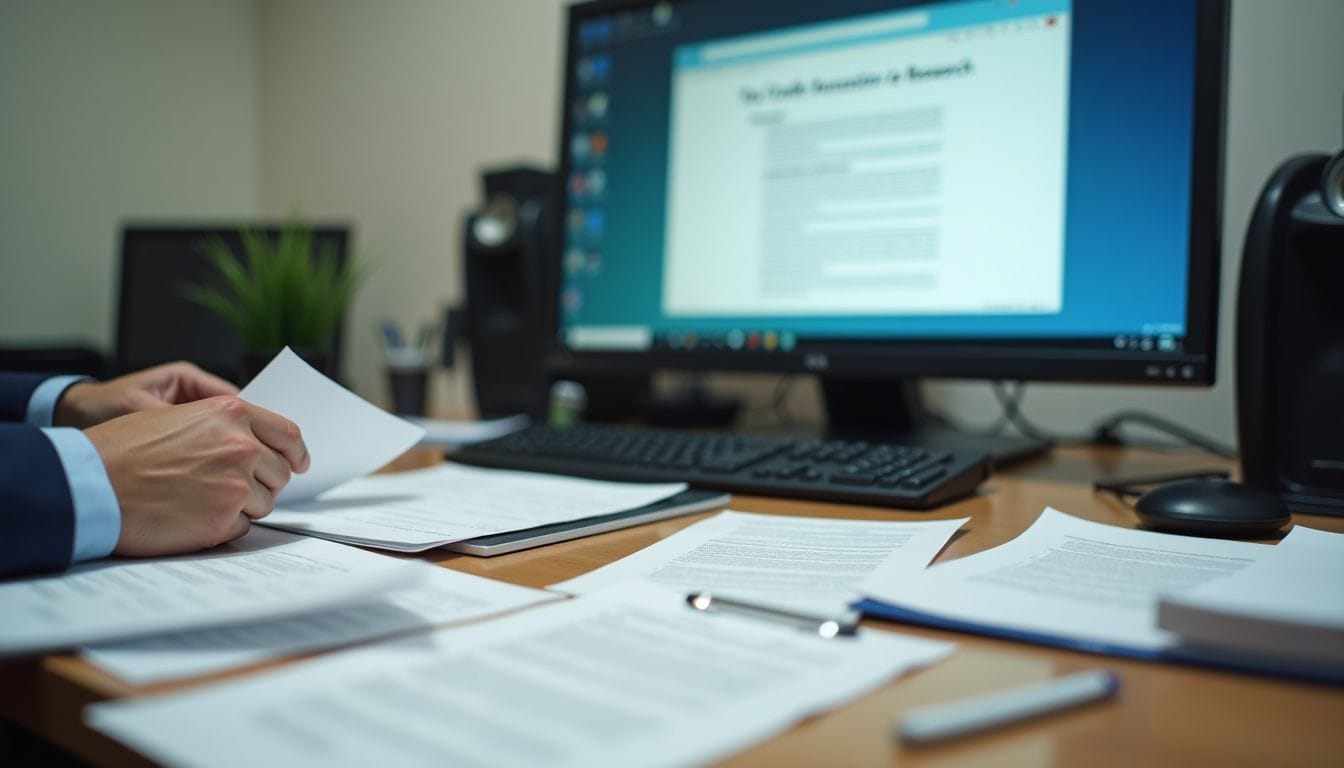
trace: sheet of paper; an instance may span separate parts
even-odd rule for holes
[[[952,651],[952,645],[877,631],[829,640],[774,624],[692,611],[680,595],[641,581],[471,626],[418,635],[342,653],[275,672],[175,695],[93,705],[86,710],[89,724],[161,763],[200,768],[246,765],[388,766],[686,766],[721,758],[876,687],[905,670],[939,660]]]
[[[295,474],[278,496],[278,502],[289,503],[309,499],[334,486],[378,469],[414,445],[423,434],[424,430],[367,402],[314,369],[286,347],[239,393],[242,399],[285,416],[299,426],[311,457],[311,466],[304,474]]]
[[[1304,670],[1332,671],[1337,678],[1344,673],[1344,535],[1296,525],[1273,549],[1273,554],[1228,577],[1183,593],[1164,597],[1159,607],[1159,625],[1173,631],[1184,641],[1199,646],[1264,656],[1288,658],[1300,663]]]
[[[685,490],[685,483],[618,483],[523,472],[486,469],[446,463],[431,468],[362,478],[328,492],[312,502],[280,506],[260,523],[344,542],[404,551],[420,551],[451,542],[637,508]]]
[[[354,644],[407,631],[480,618],[563,597],[557,593],[527,588],[439,567],[428,569],[414,586],[393,590],[353,605],[279,619],[162,635],[82,649],[83,656],[131,683],[145,684],[173,678],[195,676],[306,652]]]
[[[0,655],[31,652],[158,633],[265,619],[341,605],[387,589],[412,584],[432,566],[422,562],[396,559],[337,544],[253,526],[248,534],[232,542],[198,554],[160,559],[112,559],[81,564],[65,573],[0,583]]]
[[[842,612],[861,596],[857,588],[865,578],[875,574],[884,580],[899,581],[921,573],[954,534],[970,518],[914,522],[845,520],[745,513],[729,510],[693,525],[645,549],[582,576],[550,586],[554,589],[581,594],[633,578],[645,578],[683,593],[704,590],[759,602],[829,614]]]
[[[491,420],[469,421],[447,420],[416,417],[405,417],[408,421],[424,429],[425,433],[419,442],[426,444],[454,448],[499,437],[523,429],[531,423],[529,417],[523,413]]]
[[[1014,540],[989,550],[931,567],[919,578],[894,581],[874,577],[862,585],[865,595],[888,604],[955,621],[1142,650],[1159,650],[1172,644],[1173,638],[1156,626],[1156,604],[1160,594],[1178,594],[1232,575],[1273,552],[1272,545],[1209,539],[1122,528],[1090,522],[1047,508],[1030,528]]]

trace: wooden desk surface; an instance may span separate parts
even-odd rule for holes
[[[1121,659],[869,620],[864,625],[958,642],[959,650],[950,660],[894,681],[875,692],[724,761],[723,766],[843,765],[850,766],[963,766],[1344,765],[1344,689],[1208,670]],[[972,521],[937,558],[941,562],[984,550],[1018,535],[1046,505],[1099,522],[1133,528],[1133,512],[1112,498],[1089,490],[1092,479],[1228,466],[1224,462],[1189,453],[1107,449],[1059,449],[1048,457],[999,472],[976,496],[930,513],[741,496],[733,498],[734,509],[769,513],[877,519],[922,520],[971,516]],[[0,713],[98,765],[146,765],[142,758],[81,725],[82,706],[97,700],[172,690],[243,673],[228,673],[186,682],[143,687],[130,686],[68,653],[0,664]],[[1120,695],[1111,701],[937,746],[910,749],[889,736],[894,717],[907,707],[950,699],[1097,666],[1113,669],[1121,678]],[[426,556],[446,567],[538,588],[575,576],[650,545],[711,513],[705,513],[489,559],[438,552]],[[1295,522],[1344,533],[1344,518],[1302,515]],[[423,452],[410,454],[395,463],[404,469],[436,459]]]

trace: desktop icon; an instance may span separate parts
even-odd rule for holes
[[[585,211],[581,208],[575,208],[570,210],[567,219],[567,225],[568,229],[571,234],[578,234],[585,228],[586,216]]]
[[[570,145],[571,154],[577,159],[587,158],[591,151],[590,139],[588,134],[580,132],[575,134],[572,139]]]
[[[566,251],[564,260],[567,273],[572,275],[581,272],[585,265],[585,255],[582,250],[575,248],[571,248]]]
[[[590,95],[586,102],[586,108],[587,114],[596,120],[600,120],[606,115],[609,105],[609,100],[607,94],[601,90]]]
[[[735,350],[741,349],[745,343],[745,334],[739,329],[732,329],[727,332],[725,341],[728,347]]]
[[[586,192],[588,181],[587,175],[581,172],[577,172],[570,175],[568,185],[571,195],[577,197],[582,196]]]
[[[594,168],[588,172],[586,180],[586,188],[590,195],[601,195],[605,190],[607,179],[606,172],[601,168]]]
[[[610,76],[611,70],[611,57],[607,54],[597,54],[591,58],[591,73],[593,81],[604,81]]]
[[[600,157],[606,153],[608,145],[608,139],[607,134],[603,131],[595,131],[589,138],[589,147],[592,155]]]
[[[587,212],[584,224],[584,231],[591,237],[597,238],[601,236],[605,229],[606,218],[604,210],[600,208],[594,208]]]
[[[582,304],[582,294],[581,290],[573,286],[569,286],[564,290],[562,298],[563,305],[566,311],[572,314],[578,310]]]

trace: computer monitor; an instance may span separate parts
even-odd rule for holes
[[[599,0],[570,8],[559,177],[563,188],[554,281],[554,362],[566,370],[699,369],[812,372],[822,376],[832,420],[899,426],[917,410],[898,403],[910,376],[1209,385],[1214,380],[1227,34],[1227,3],[1199,0],[979,0],[904,3],[887,0],[687,0],[683,2]]]
[[[215,238],[221,239],[237,254],[243,253],[238,225],[157,225],[136,223],[122,227],[120,282],[114,372],[125,373],[166,362],[187,360],[216,375],[235,382],[242,382],[243,346],[231,328],[211,310],[187,298],[182,288],[187,285],[213,282],[216,274],[203,246]],[[313,248],[318,254],[329,248],[341,262],[347,257],[350,229],[342,225],[313,226]],[[341,331],[338,325],[331,363],[332,371],[340,371],[340,349]],[[254,226],[255,231],[273,240],[278,239],[282,226]]]

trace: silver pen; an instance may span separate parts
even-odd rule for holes
[[[718,596],[706,591],[689,593],[686,601],[693,609],[705,612],[722,612],[754,617],[768,621],[790,625],[813,631],[823,638],[831,638],[842,635],[850,636],[857,632],[858,617],[833,617],[817,615]]]

